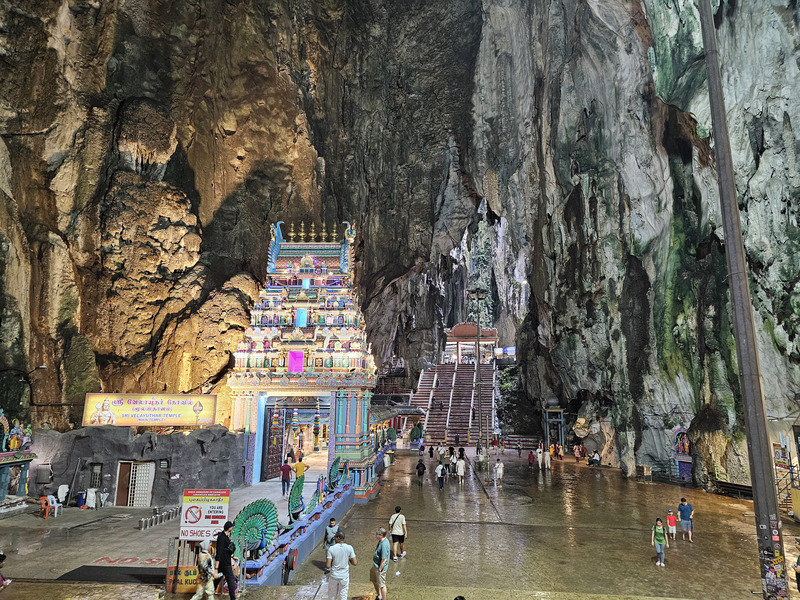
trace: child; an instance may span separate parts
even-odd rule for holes
[[[0,572],[0,591],[9,586],[13,580],[5,578]],[[6,556],[4,553],[0,552],[0,569],[3,567]]]
[[[676,517],[671,509],[669,509],[668,513],[666,518],[668,527],[668,533],[674,541],[675,540],[676,534]]]

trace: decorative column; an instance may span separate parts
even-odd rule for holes
[[[369,427],[369,410],[372,392],[353,389],[341,389],[336,392],[331,411],[331,430],[333,438],[329,446],[329,465],[337,456],[343,462],[348,461],[353,477],[356,500],[366,501],[376,490],[377,479],[374,475],[375,452],[370,442]]]
[[[10,467],[5,465],[0,467],[0,501],[4,500],[7,496],[9,487],[10,479]]]

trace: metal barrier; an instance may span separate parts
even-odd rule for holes
[[[139,530],[144,530],[169,521],[180,516],[181,507],[179,506],[166,508],[162,507],[153,507],[153,515],[149,517],[144,517],[139,519]]]

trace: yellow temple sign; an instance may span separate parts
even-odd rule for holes
[[[193,426],[210,425],[214,423],[217,395],[195,394],[121,394],[87,393],[84,409],[83,426],[115,425],[120,426]]]

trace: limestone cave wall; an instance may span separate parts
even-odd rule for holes
[[[31,374],[36,424],[65,429],[77,422],[86,391],[216,391],[227,411],[226,373],[265,268],[269,222],[356,223],[358,287],[377,364],[401,354],[414,375],[435,360],[446,328],[468,317],[466,289],[477,281],[488,284],[490,313],[504,345],[517,345],[524,391],[538,401],[554,396],[588,421],[611,423],[616,457],[627,473],[636,462],[668,458],[672,430],[686,426],[695,444],[698,480],[715,463],[746,479],[746,461],[709,114],[698,17],[693,2],[656,0],[457,0],[445,3],[374,0],[151,0],[8,0],[0,8],[0,364],[29,370],[42,363],[50,368]],[[800,259],[798,141],[798,14],[793,2],[717,0],[714,5],[769,415],[795,415],[800,392]],[[18,377],[0,374],[3,404],[13,415],[27,408],[31,395]]]

